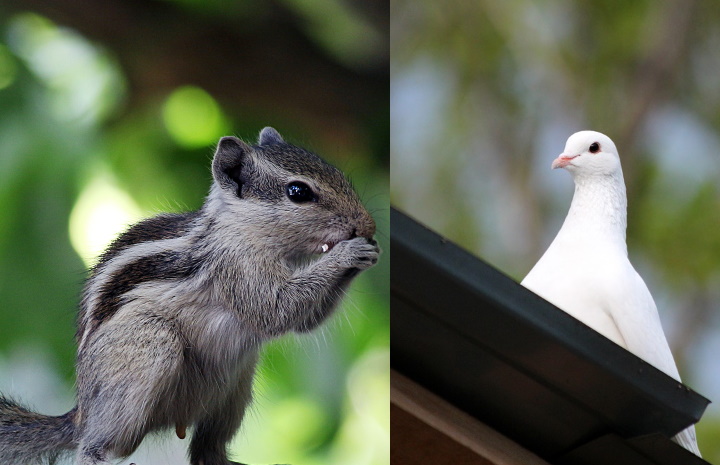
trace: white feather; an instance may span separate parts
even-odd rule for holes
[[[553,168],[563,168],[571,173],[575,182],[575,191],[569,211],[560,231],[548,249],[521,284],[680,382],[680,377],[661,324],[655,303],[645,283],[629,262],[625,238],[627,201],[620,160],[614,144],[607,136],[593,131],[583,131],[570,136],[564,151],[553,163]],[[676,435],[675,441],[700,456],[693,426]],[[598,150],[594,150],[594,143],[598,143]]]

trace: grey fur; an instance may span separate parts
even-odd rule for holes
[[[57,455],[75,448],[78,465],[108,464],[113,459],[131,454],[149,432],[176,427],[179,435],[187,427],[194,427],[189,452],[192,465],[229,465],[225,446],[238,429],[251,398],[252,377],[262,342],[292,331],[309,332],[331,314],[353,277],[377,262],[379,250],[373,238],[376,225],[341,172],[310,152],[286,143],[273,128],[264,128],[255,147],[233,137],[221,138],[213,160],[213,186],[200,211],[177,215],[163,215],[140,222],[115,241],[93,269],[84,289],[78,318],[77,407],[62,417],[49,417],[30,412],[0,397],[0,463],[24,465],[52,462]],[[286,194],[286,186],[295,181],[311,188],[312,201],[292,202]]]
[[[270,127],[265,127],[260,133],[258,141],[258,145],[264,145],[281,144],[286,143],[282,137],[274,128]]]

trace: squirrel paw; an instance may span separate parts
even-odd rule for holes
[[[377,263],[380,251],[376,241],[361,237],[355,238],[338,243],[331,251],[337,258],[343,268],[355,268],[361,270],[369,268]]]

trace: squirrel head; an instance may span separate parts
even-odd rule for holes
[[[286,255],[305,255],[326,252],[339,242],[359,236],[371,240],[375,232],[375,222],[362,204],[351,184],[342,172],[313,153],[287,143],[275,129],[266,126],[260,133],[257,145],[251,146],[236,137],[224,137],[219,141],[212,164],[212,171],[215,182],[210,200],[221,200],[222,218],[246,230],[250,229],[261,238],[266,239],[275,247],[282,246]]]

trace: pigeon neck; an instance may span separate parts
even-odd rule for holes
[[[627,209],[626,191],[622,171],[609,175],[601,175],[589,177],[575,177],[575,191],[568,215],[562,228],[569,238],[580,238],[584,241],[592,241],[594,247],[601,249],[606,245],[610,247],[619,247],[627,255],[626,239]]]

